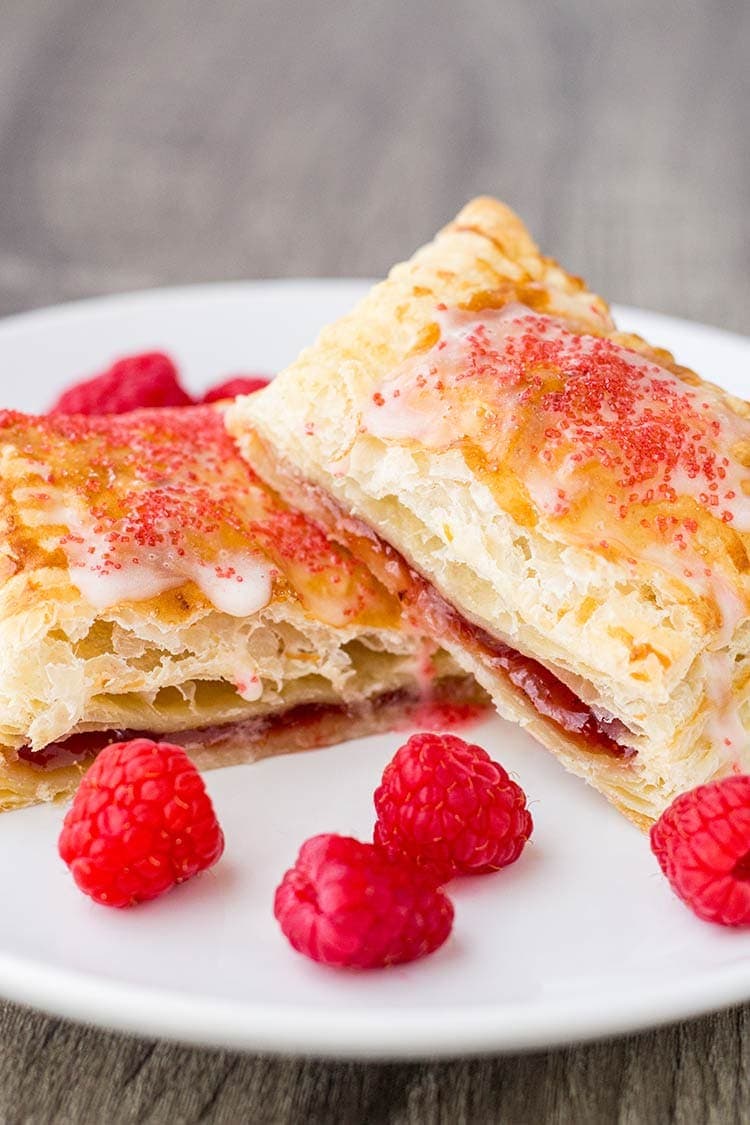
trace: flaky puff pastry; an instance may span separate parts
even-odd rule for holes
[[[314,513],[374,566],[410,608],[414,624],[437,637],[492,694],[501,714],[518,721],[638,823],[646,826],[678,792],[714,777],[750,768],[749,711],[748,548],[750,541],[750,409],[639,338],[617,332],[606,303],[539,251],[521,221],[499,201],[480,197],[342,319],[330,326],[269,388],[229,409],[228,427],[274,485]]]
[[[144,411],[104,418],[55,415],[41,418],[3,411],[0,420],[0,809],[67,795],[96,751],[108,742],[142,733],[175,738],[204,767],[249,760],[271,753],[327,743],[389,726],[421,704],[426,694],[477,701],[477,691],[446,657],[402,630],[399,601],[368,570],[310,520],[284,503],[239,456],[216,406]]]

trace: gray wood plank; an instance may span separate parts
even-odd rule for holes
[[[547,1053],[435,1063],[376,1064],[266,1058],[146,1042],[37,1016],[7,1004],[1,1012],[3,1045],[0,1054],[0,1103],[3,1121],[108,1122],[311,1122],[318,1123],[386,1122],[410,1125],[491,1122],[569,1122],[598,1125],[602,1122],[721,1122],[748,1120],[747,1010],[737,1010],[698,1022],[647,1034]]]
[[[5,0],[0,8],[0,313],[81,296],[160,284],[240,277],[379,274],[423,241],[477,191],[497,193],[521,211],[544,246],[609,297],[750,332],[747,115],[750,102],[750,8],[737,0],[632,0],[627,4],[474,0],[466,4],[349,0],[315,3],[226,0]],[[141,1041],[68,1024],[8,1004],[0,1006],[0,1122],[332,1122],[455,1123],[512,1122],[722,1122],[750,1120],[748,1008],[637,1037],[522,1057],[401,1065],[376,1065],[266,1059]]]

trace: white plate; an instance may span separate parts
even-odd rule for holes
[[[326,750],[210,773],[207,781],[227,836],[227,854],[216,869],[151,905],[123,913],[94,906],[75,889],[55,850],[63,810],[43,807],[0,817],[0,883],[4,890],[0,928],[0,993],[56,1013],[135,1032],[213,1045],[343,1056],[408,1057],[541,1047],[645,1027],[750,999],[750,935],[702,924],[670,894],[642,835],[519,730],[495,718],[472,734],[518,776],[532,801],[536,826],[532,844],[514,867],[497,875],[452,884],[457,916],[453,937],[437,954],[411,966],[356,976],[317,967],[291,951],[273,921],[271,906],[274,887],[306,837],[325,830],[367,836],[372,829],[372,788],[402,737],[380,736]],[[233,284],[115,297],[34,313],[0,322],[0,364],[3,405],[42,410],[63,384],[123,353],[160,346],[177,356],[193,389],[238,371],[277,371],[330,318],[346,310],[366,287],[362,282],[313,281]],[[679,358],[740,394],[746,394],[750,340],[649,313],[620,310],[621,324],[673,349]]]

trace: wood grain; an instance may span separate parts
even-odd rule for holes
[[[0,313],[72,298],[151,285],[240,277],[378,274],[423,241],[471,195],[484,190],[504,197],[522,213],[545,246],[611,298],[750,332],[747,113],[750,102],[750,8],[738,0],[612,4],[473,0],[469,3],[257,0],[5,0],[0,7]],[[144,1042],[76,1026],[5,1004],[0,1009],[0,1122],[331,1122],[352,1123],[725,1122],[750,1120],[748,1008],[635,1038],[523,1057],[402,1065],[372,1065],[265,1059]]]

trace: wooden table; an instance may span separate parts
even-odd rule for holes
[[[518,0],[299,2],[177,0],[5,0],[0,8],[0,311],[7,313],[78,296],[163,284],[241,277],[378,274],[425,239],[473,193],[497,193],[521,211],[546,248],[611,298],[749,332],[748,145],[750,9],[739,0],[613,4]],[[749,1119],[750,1008],[630,1039],[522,1057],[434,1064],[370,1065],[266,1059],[145,1042],[83,1028],[5,1004],[0,1009],[0,1120],[4,1122],[484,1122],[721,1122]]]

